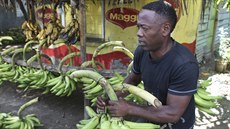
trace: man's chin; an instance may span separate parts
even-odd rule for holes
[[[142,49],[147,50],[148,50],[147,46],[143,45],[139,45]]]

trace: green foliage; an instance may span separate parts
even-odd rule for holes
[[[24,44],[25,42],[25,38],[24,34],[23,34],[21,29],[19,28],[11,28],[1,33],[0,36],[10,36],[14,39],[12,41],[8,40],[6,40],[2,41],[2,44]]]
[[[224,9],[225,7],[229,12],[230,8],[230,0],[214,0],[214,2],[218,5],[222,5]]]

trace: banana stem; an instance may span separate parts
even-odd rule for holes
[[[5,50],[1,53],[2,56],[7,55],[11,52],[17,48],[18,47],[11,47]]]
[[[15,50],[13,55],[11,59],[12,59],[12,65],[15,70],[15,57],[20,53],[24,51],[27,51],[31,49],[28,49],[24,50],[23,48],[19,48]]]
[[[69,76],[72,78],[77,77],[75,78],[79,78],[86,77],[92,79],[100,84],[104,89],[108,96],[110,100],[117,101],[118,99],[112,87],[111,86],[106,80],[103,76],[96,72],[88,70],[78,70],[74,72]]]
[[[24,47],[23,52],[23,60],[26,61],[26,51],[29,45],[32,44],[38,44],[39,42],[35,40],[30,40],[32,41],[27,42]]]
[[[40,66],[40,67],[43,71],[44,69],[41,59],[41,55],[40,51],[43,45],[46,43],[47,39],[42,39],[44,40],[38,41],[40,42],[38,46],[37,52],[38,56],[38,62]]]
[[[92,60],[90,61],[86,61],[82,63],[80,67],[83,68],[89,67],[92,66]],[[97,61],[94,63],[102,68],[100,69],[105,69],[105,66],[101,63]]]
[[[48,55],[42,53],[41,56],[42,57],[47,58],[45,59],[49,60],[50,64],[54,65],[53,64],[53,63],[51,59]]]
[[[157,98],[147,91],[143,89],[139,88],[136,86],[134,86],[130,84],[123,83],[124,89],[122,90],[126,90],[133,94],[138,96],[142,98],[148,102],[152,105],[157,108],[162,106],[162,104]]]
[[[72,53],[71,46],[71,45],[66,44],[69,54]],[[73,66],[73,58],[70,58],[70,64],[68,65]]]
[[[62,67],[64,64],[64,63],[66,60],[75,56],[79,56],[81,54],[78,52],[75,52],[71,53],[65,56],[60,62],[58,68],[59,73],[63,74],[62,73]]]
[[[29,65],[38,58],[37,55],[38,57],[37,52],[36,54],[29,58],[26,63],[27,63],[27,66],[31,66]]]
[[[134,58],[134,57],[133,53],[126,48],[122,46],[115,46],[113,49],[113,51],[117,51],[122,52],[124,53],[132,59]]]
[[[103,48],[110,46],[124,46],[124,44],[120,41],[113,41],[109,42],[102,44],[96,48],[96,49],[93,54],[92,59],[92,66],[95,70],[96,69],[96,65],[95,61],[98,54]]]
[[[23,111],[28,107],[38,102],[39,100],[39,98],[37,97],[27,102],[20,107],[17,113],[20,118],[21,116],[22,111]]]

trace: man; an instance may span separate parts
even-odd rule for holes
[[[122,98],[117,101],[109,101],[107,106],[100,96],[98,97],[97,106],[98,108],[103,109],[106,105],[111,116],[133,116],[142,118],[151,122],[160,124],[162,128],[183,129],[192,129],[195,121],[195,107],[193,94],[197,91],[197,83],[199,72],[199,68],[196,60],[192,53],[186,48],[172,39],[170,35],[175,27],[177,19],[175,10],[173,9],[171,5],[166,2],[160,1],[156,1],[143,6],[142,10],[140,11],[137,23],[138,30],[137,34],[139,43],[134,55],[134,62],[132,71],[128,77],[123,82],[135,85],[139,84],[141,80],[144,82],[145,90],[151,93],[155,96],[162,102],[163,106],[157,109],[152,106],[140,106],[126,102]],[[123,96],[121,94],[117,96]]]

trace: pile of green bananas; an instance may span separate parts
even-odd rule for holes
[[[217,100],[220,99],[222,99],[222,96],[215,96],[211,95],[211,93],[207,91],[206,90],[207,87],[211,85],[211,80],[199,80],[199,84],[200,84],[197,90],[197,93],[194,94],[195,103],[197,108],[198,108],[198,110],[205,112],[211,115],[217,115],[215,114],[217,113],[213,112],[212,108],[217,108],[218,106]]]
[[[17,87],[22,88],[27,88],[25,89],[29,88],[40,89],[44,88],[45,84],[46,86],[47,81],[52,79],[53,77],[54,79],[54,75],[50,72],[45,70],[40,69],[28,68],[28,72],[26,73],[25,73],[19,77],[18,82],[21,84]]]
[[[84,92],[84,94],[85,98],[90,100],[91,104],[91,106],[95,106],[97,99],[97,97],[105,94],[105,93],[102,87],[98,82],[86,77],[83,77],[78,80],[79,83],[82,83],[82,89]],[[112,87],[114,91],[118,91],[122,90],[122,83],[124,79],[124,77],[120,74],[118,72],[114,72],[114,76],[110,78],[107,79],[108,82]],[[128,101],[137,103],[138,104],[143,104],[145,101],[141,98],[140,97],[133,94],[129,94],[129,95],[124,98],[124,99]],[[142,83],[138,85],[138,87],[144,89],[144,87]]]
[[[11,80],[15,77],[15,73],[16,73],[12,65],[13,64],[4,63],[2,64],[0,64],[0,80],[7,81]]]
[[[0,120],[0,128],[9,129],[34,129],[36,127],[42,126],[42,124],[41,124],[39,119],[37,118],[35,114],[29,114],[24,117],[20,118],[19,116],[14,116],[8,115],[4,117],[2,123]],[[1,113],[0,116],[1,118]]]
[[[96,128],[105,129],[156,129],[161,128],[159,127],[161,126],[150,123],[139,123],[133,122],[126,120],[124,120],[120,118],[111,117],[108,113],[102,112],[97,114],[91,107],[87,106],[86,105],[85,110],[90,118],[88,119],[80,120],[78,124],[76,124],[77,129],[98,129]]]
[[[86,99],[92,99],[91,101],[93,104],[94,106],[97,96],[101,95],[103,93],[103,89],[100,84],[96,81],[95,81],[92,79],[85,77],[83,77],[79,79],[79,82],[82,83],[83,87],[82,90],[84,91],[84,95]]]
[[[22,116],[22,111],[26,109],[28,107],[38,102],[38,98],[35,98],[27,102],[20,107],[18,111],[17,116],[15,116],[10,113],[0,113],[0,128],[3,129],[34,129],[35,127],[42,126],[41,122],[40,121],[35,114],[29,114],[25,116]]]
[[[76,89],[76,84],[75,80],[69,77],[69,76],[73,71],[74,70],[70,70],[65,73],[67,74],[62,74],[47,81],[46,85],[45,86],[50,92],[58,96],[70,96]],[[48,91],[47,89],[47,91],[46,94]]]
[[[12,114],[8,113],[0,113],[0,128],[3,128],[3,123],[5,119],[6,118],[7,118]]]

